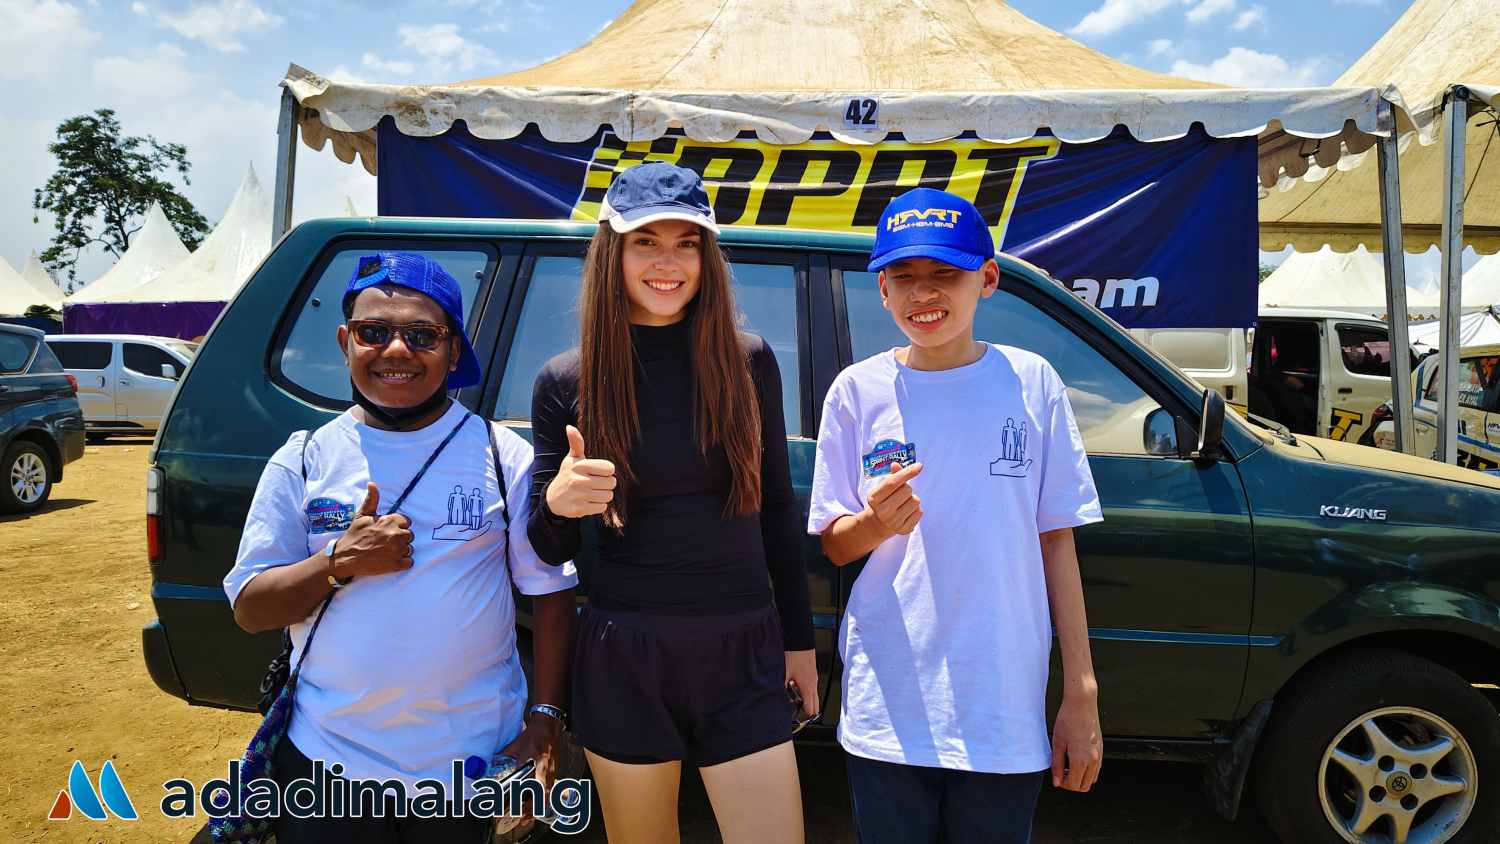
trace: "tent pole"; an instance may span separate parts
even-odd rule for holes
[[[1393,423],[1397,451],[1408,454],[1414,452],[1412,410],[1411,365],[1404,260],[1404,242],[1401,212],[1398,139],[1391,103],[1382,97],[1378,106],[1378,125],[1389,125],[1391,135],[1378,138],[1378,152],[1383,242],[1383,252],[1389,333]]]
[[[297,145],[296,100],[287,87],[282,90],[277,132],[278,136],[275,184],[273,201],[272,244],[277,243],[290,227],[292,216],[292,203],[294,195]]]
[[[1465,155],[1468,96],[1467,88],[1455,85],[1449,91],[1445,103],[1443,209],[1441,240],[1440,348],[1443,383],[1438,406],[1438,459],[1451,465],[1457,462],[1458,413],[1457,406],[1460,317],[1462,308],[1461,285],[1462,268]]]

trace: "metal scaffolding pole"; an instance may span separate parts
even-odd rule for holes
[[[1440,243],[1442,259],[1440,304],[1441,322],[1439,339],[1443,385],[1438,402],[1437,458],[1452,465],[1457,462],[1458,413],[1457,405],[1460,320],[1462,309],[1461,287],[1463,238],[1463,215],[1465,196],[1465,154],[1469,93],[1465,87],[1455,85],[1448,92],[1445,105],[1443,206],[1442,231]]]
[[[297,145],[297,101],[288,89],[283,88],[277,129],[278,137],[276,170],[273,201],[272,244],[277,243],[291,226],[293,197],[294,193]]]
[[[1382,98],[1379,104],[1378,124],[1390,128],[1390,134],[1378,140],[1378,155],[1387,310],[1391,355],[1391,378],[1393,422],[1397,450],[1404,453],[1414,453],[1410,349],[1405,276],[1399,171],[1398,138],[1391,104]]]

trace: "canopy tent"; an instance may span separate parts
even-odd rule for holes
[[[155,279],[122,291],[103,302],[69,305],[64,316],[68,333],[133,333],[189,339],[204,335],[222,309],[270,250],[271,207],[251,166],[221,221],[191,255]]]
[[[100,277],[66,299],[65,306],[115,301],[129,301],[118,297],[134,288],[154,280],[189,257],[189,252],[157,203],[153,203],[133,241],[115,265]]]
[[[1444,153],[1439,141],[1444,93],[1451,84],[1462,83],[1489,109],[1499,104],[1500,66],[1500,20],[1492,0],[1417,0],[1371,49],[1334,82],[1335,87],[1394,84],[1405,107],[1398,113],[1402,130],[1400,171],[1404,248],[1420,253],[1439,243],[1443,218]],[[1261,249],[1279,251],[1289,245],[1300,251],[1313,251],[1327,244],[1342,252],[1361,244],[1373,249],[1382,247],[1379,183],[1374,167],[1360,165],[1365,157],[1349,157],[1334,169],[1313,168],[1302,181],[1286,180],[1259,202]],[[1467,125],[1464,184],[1465,241],[1483,255],[1500,251],[1500,154],[1493,111],[1472,108]]]
[[[1461,318],[1459,328],[1459,349],[1474,346],[1500,344],[1500,306],[1493,306],[1478,312],[1466,314]],[[1441,332],[1442,326],[1440,320],[1411,325],[1409,332],[1412,345],[1419,350],[1436,349],[1441,347]]]
[[[56,309],[60,308],[62,298],[59,290],[55,298],[36,288],[34,284],[19,273],[4,259],[0,257],[0,315],[13,316],[23,316],[29,308],[40,305]]]
[[[1261,312],[1278,307],[1319,308],[1347,310],[1383,318],[1387,313],[1385,272],[1383,261],[1361,246],[1350,252],[1338,253],[1327,247],[1316,252],[1292,254],[1260,284],[1258,293]],[[1428,294],[1407,287],[1407,299],[1412,308],[1423,310],[1436,307],[1436,299]]]
[[[56,310],[62,308],[63,292],[51,275],[42,264],[37,254],[34,250],[30,255],[20,274],[23,280],[32,287],[48,306]]]

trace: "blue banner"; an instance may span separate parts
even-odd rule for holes
[[[725,143],[705,143],[672,133],[652,141],[627,142],[604,130],[585,143],[552,143],[533,130],[508,140],[477,140],[460,124],[441,137],[421,138],[403,135],[386,119],[379,127],[379,214],[386,215],[594,220],[614,173],[645,161],[667,160],[703,173],[720,223],[873,232],[881,210],[893,196],[918,185],[953,191],[977,204],[1003,251],[1042,267],[1080,297],[1128,327],[1247,327],[1255,321],[1258,277],[1255,138],[1214,139],[1199,131],[1175,141],[1142,144],[1123,131],[1091,144],[1066,144],[1046,135],[1015,143],[990,143],[969,135],[938,143],[912,144],[895,135],[878,145],[855,147],[821,134],[800,145],[765,145],[749,134]]]

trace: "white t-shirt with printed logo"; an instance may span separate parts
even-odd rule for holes
[[[532,446],[510,430],[477,416],[467,420],[399,509],[412,521],[414,567],[402,572],[357,578],[333,597],[302,670],[288,736],[306,757],[342,763],[346,778],[397,778],[412,786],[423,777],[449,782],[451,761],[475,754],[487,757],[520,734],[528,691],[515,646],[515,616],[511,585],[528,595],[548,594],[576,585],[574,565],[548,566],[533,553],[526,532]],[[302,478],[303,434],[298,431],[274,454],[262,474],[244,528],[235,565],[223,583],[232,604],[252,577],[270,568],[298,562],[343,533],[373,480],[380,492],[379,514],[386,515],[411,479],[467,411],[456,402],[441,419],[415,432],[392,432],[359,424],[349,411],[315,432],[306,447],[307,484]],[[502,507],[485,425],[493,426],[506,488]],[[291,626],[296,664],[313,617]]]
[[[839,741],[849,753],[881,761],[979,772],[1019,773],[1043,770],[1051,764],[1045,700],[1052,632],[1039,534],[1103,519],[1082,442],[1061,379],[1046,360],[1029,351],[995,345],[972,364],[944,371],[917,371],[898,362],[892,349],[849,367],[836,378],[824,402],[811,495],[809,532],[820,535],[840,517],[862,512],[867,495],[888,471],[915,458],[924,468],[910,484],[925,513],[911,535],[893,537],[875,548],[854,584],[838,639],[844,667]]]

